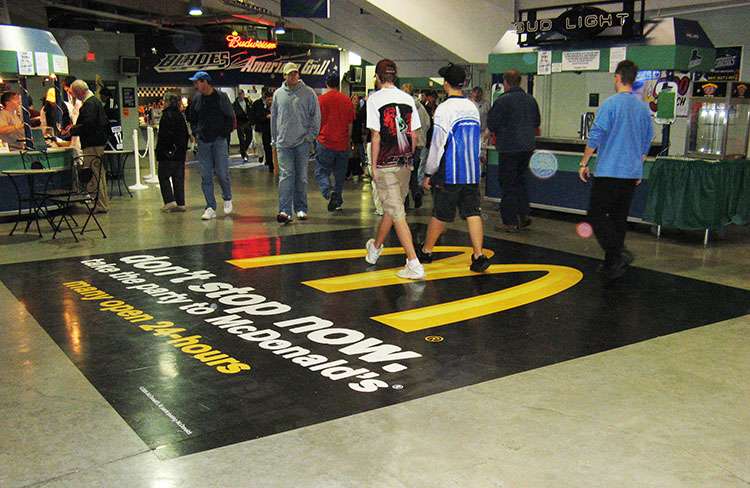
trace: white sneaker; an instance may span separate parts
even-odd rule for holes
[[[216,214],[215,210],[209,207],[205,209],[205,210],[201,217],[202,220],[209,220],[214,219],[216,218]]]
[[[176,202],[172,201],[165,204],[161,209],[162,212],[169,212],[176,208],[177,206]]]
[[[424,268],[421,263],[417,262],[417,264],[410,264],[408,260],[407,261],[404,268],[397,273],[397,277],[404,279],[417,280],[421,280],[425,278],[425,273]]]
[[[376,264],[383,250],[384,246],[382,245],[378,248],[375,247],[375,239],[369,239],[366,244],[367,255],[365,258],[366,262],[372,265]]]
[[[306,220],[307,218],[307,213],[303,211],[298,211],[296,214],[297,218],[300,220]]]
[[[224,214],[227,215],[231,214],[233,211],[233,205],[231,200],[226,200],[228,201],[224,201],[223,210],[224,208]]]

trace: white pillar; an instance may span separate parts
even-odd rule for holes
[[[148,149],[147,147],[148,154],[150,174],[145,177],[144,180],[145,182],[153,184],[158,184],[158,177],[156,169],[155,147],[156,143],[155,142],[154,131],[153,127],[149,126],[147,128]]]
[[[139,161],[140,157],[139,152],[139,148],[138,129],[134,129],[132,134],[134,147],[133,153],[134,157],[135,165],[135,177],[136,181],[134,185],[129,186],[129,190],[141,190],[149,188],[141,182],[140,171],[140,166]]]

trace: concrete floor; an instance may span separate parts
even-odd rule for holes
[[[0,487],[321,487],[425,488],[608,487],[738,487],[750,485],[750,315],[567,362],[260,439],[161,462],[97,392],[7,288],[0,283],[0,307],[3,311],[0,351]],[[311,220],[281,227],[275,223],[276,193],[274,178],[260,169],[232,170],[237,215],[206,223],[199,219],[203,206],[197,170],[188,171],[189,213],[162,214],[159,192],[154,188],[113,200],[112,211],[101,219],[109,239],[91,233],[77,245],[72,238],[6,237],[11,225],[0,224],[0,264],[234,240],[263,235],[284,235],[373,226],[377,222],[365,183],[348,183],[344,213],[331,216],[312,184],[310,190]],[[750,290],[750,231],[733,228],[725,238],[704,250],[701,233],[669,233],[659,242],[646,230],[629,233],[628,246],[638,255],[638,266]],[[497,216],[487,203],[487,234],[582,255],[600,256],[595,240],[577,237],[572,219],[536,217],[531,232],[509,235],[493,231]],[[411,218],[412,222],[427,222],[430,203]]]

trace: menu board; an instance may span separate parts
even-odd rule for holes
[[[131,87],[122,87],[122,104],[123,108],[136,108],[136,93],[135,88]]]
[[[34,64],[34,59],[32,51],[17,51],[18,67],[18,75],[35,75]]]
[[[600,62],[600,50],[587,50],[583,51],[562,51],[562,67],[563,71],[595,71],[599,70]]]
[[[36,71],[38,75],[42,76],[46,76],[50,75],[49,68],[48,54],[45,52],[35,52],[34,54],[36,66]]]

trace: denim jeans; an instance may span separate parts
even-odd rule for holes
[[[316,141],[316,154],[317,164],[315,170],[315,176],[322,194],[324,198],[328,199],[331,191],[330,177],[332,173],[334,177],[333,189],[341,198],[343,190],[343,186],[346,176],[350,154],[350,151],[335,151],[327,148],[322,144]]]
[[[310,143],[305,142],[297,146],[287,148],[277,147],[279,167],[279,212],[283,212],[290,216],[294,212],[308,212],[307,197],[307,185],[308,177],[307,172],[310,147]]]
[[[215,210],[217,206],[214,191],[213,177],[216,173],[222,192],[223,200],[227,201],[232,199],[231,186],[229,174],[229,165],[228,142],[226,138],[218,138],[211,142],[198,141],[198,157],[200,165],[202,182],[202,188],[206,202],[206,206]]]
[[[425,172],[426,168],[427,160],[429,153],[430,147],[426,146],[427,147],[422,147],[419,154],[415,154],[415,158],[418,157],[419,159],[419,167],[414,169],[417,169],[418,184],[421,187],[425,177]]]

